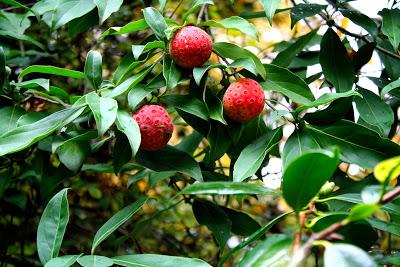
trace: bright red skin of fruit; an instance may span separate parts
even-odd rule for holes
[[[171,137],[173,132],[173,124],[169,115],[167,111],[162,106],[156,105],[145,105],[135,112],[132,116],[138,124],[140,129],[141,135],[141,140],[140,149],[148,151],[154,151],[158,150],[162,148],[167,144]]]
[[[232,119],[239,122],[244,122],[249,121],[257,117],[263,110],[265,102],[265,96],[263,88],[255,81],[251,79],[247,78],[242,78],[237,81],[231,84],[224,95],[223,100],[223,107],[226,114]]]
[[[176,64],[184,68],[191,68],[198,67],[204,64],[209,58],[212,52],[212,40],[210,36],[203,30],[197,27],[193,26],[187,26],[177,31],[171,40],[169,46],[170,53],[172,58]]]

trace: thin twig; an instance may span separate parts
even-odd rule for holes
[[[179,7],[180,7],[183,2],[183,0],[180,0],[180,1],[173,11],[170,15],[169,18],[172,18],[176,12]]]
[[[227,67],[231,69],[232,73],[236,80],[239,80],[240,78],[240,77],[235,69],[235,68],[229,66],[230,63],[229,63],[225,57],[224,57],[219,53],[215,50],[212,51],[220,58],[224,61],[227,66]]]
[[[195,24],[200,24],[201,21],[203,16],[204,15],[208,5],[206,4],[202,5],[202,6],[200,10],[197,18],[197,23]]]

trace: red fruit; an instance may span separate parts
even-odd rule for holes
[[[191,68],[198,67],[204,64],[209,58],[212,52],[212,40],[208,34],[203,30],[197,27],[193,26],[187,26],[177,31],[171,40],[169,46],[171,56],[175,63],[184,68]]]
[[[141,134],[141,140],[140,149],[148,151],[154,151],[158,150],[162,148],[167,144],[171,137],[173,132],[173,124],[169,116],[167,111],[162,106],[156,105],[145,105],[135,112],[132,116],[135,119],[139,126]]]
[[[226,114],[232,119],[239,122],[244,122],[249,121],[257,117],[263,110],[265,101],[265,97],[263,88],[255,81],[251,79],[247,78],[242,78],[237,81],[231,84],[228,88],[223,98],[223,107]]]

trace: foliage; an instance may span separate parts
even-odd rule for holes
[[[400,221],[397,179],[400,173],[399,119],[400,82],[400,4],[390,0],[376,19],[361,13],[345,1],[328,1],[323,5],[305,2],[286,8],[286,1],[274,0],[255,1],[211,0],[182,1],[58,0],[24,1],[0,0],[0,205],[0,266],[240,266],[311,266],[320,260],[326,266],[374,266],[399,262],[391,253],[392,248],[399,245]],[[189,24],[200,26],[213,38],[213,54],[207,63],[192,70],[180,68],[169,55],[169,41],[177,30]],[[259,82],[266,94],[266,106],[260,116],[246,123],[235,122],[224,114],[222,98],[229,85],[243,76]],[[169,145],[157,151],[140,150],[140,128],[131,115],[144,104],[159,104],[166,107],[175,125],[175,134]],[[257,54],[246,47],[260,45],[264,33],[278,26],[281,31],[292,33],[288,41],[271,43]],[[383,63],[378,77],[365,75],[371,57]],[[341,20],[352,22],[363,30],[361,34],[350,31]],[[244,38],[241,44],[230,41],[229,35]],[[271,178],[274,174],[281,182],[272,189]],[[283,163],[278,172],[271,171],[277,161]],[[348,168],[357,168],[362,175],[353,175]],[[311,66],[317,66],[322,72],[310,73]],[[292,23],[279,23],[286,18]],[[362,80],[369,79],[369,88]]]

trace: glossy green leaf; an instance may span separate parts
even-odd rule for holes
[[[260,4],[261,3],[263,7],[268,20],[270,24],[271,26],[272,24],[273,17],[275,14],[275,12],[277,8],[281,3],[281,0],[260,0]]]
[[[129,105],[132,110],[136,110],[141,101],[143,100],[152,92],[156,90],[158,90],[158,88],[147,87],[147,86],[143,84],[139,84],[129,90],[128,97],[128,101]]]
[[[214,195],[236,195],[269,194],[280,194],[276,191],[260,185],[250,183],[234,182],[204,182],[202,183],[196,183],[184,188],[179,194],[198,195],[205,195],[209,194]]]
[[[84,267],[105,267],[112,266],[114,262],[113,261],[113,260],[109,258],[104,256],[92,255],[88,255],[80,257],[78,260],[77,260],[80,265]]]
[[[63,76],[79,79],[85,79],[85,74],[81,72],[77,71],[60,68],[52,66],[34,65],[32,65],[23,70],[19,75],[18,78],[21,79],[28,74],[33,73],[37,73],[50,74],[54,75]]]
[[[230,236],[230,234],[232,223],[222,208],[215,204],[209,201],[201,199],[195,199],[192,205],[193,212],[195,217],[199,224],[204,225],[213,233],[219,245],[221,251],[223,251],[226,243]]]
[[[175,146],[176,148],[189,154],[189,155],[193,155],[193,154],[196,150],[203,139],[204,138],[201,134],[194,130],[189,136],[187,136],[180,141],[180,143]]]
[[[163,60],[163,75],[166,81],[167,89],[167,90],[171,90],[176,87],[181,77],[181,72],[178,68],[174,61],[172,60],[170,56],[165,56]]]
[[[382,32],[388,37],[390,42],[392,45],[394,50],[397,50],[399,48],[400,40],[400,9],[396,8],[390,9],[384,8],[386,9],[381,10],[378,14],[382,16]]]
[[[137,123],[128,112],[122,110],[118,110],[116,118],[116,124],[118,129],[126,135],[129,141],[129,143],[131,147],[132,157],[136,154],[140,146],[141,140],[140,130],[138,125]]]
[[[39,87],[45,89],[46,91],[50,91],[50,82],[48,79],[38,78],[36,79],[34,79],[22,82],[16,83],[13,84],[16,86],[22,88],[28,89],[37,88]]]
[[[326,246],[324,257],[324,267],[335,267],[339,266],[348,267],[375,267],[377,266],[369,255],[363,250],[355,246],[346,244],[334,244]]]
[[[17,39],[18,40],[24,41],[32,44],[38,47],[43,50],[45,50],[45,49],[44,45],[39,42],[35,39],[25,34],[19,34],[11,31],[1,30],[0,31],[0,36],[7,38]]]
[[[17,1],[13,0],[0,0],[0,2],[13,6],[23,8],[29,10],[31,9],[26,6],[22,4]]]
[[[238,67],[243,68],[247,70],[253,74],[257,76],[257,68],[254,62],[251,58],[241,58],[243,59],[238,59],[234,61],[228,65],[229,67],[238,68]]]
[[[399,79],[400,77],[400,70],[397,66],[398,60],[390,56],[379,51],[378,52],[379,56],[381,60],[390,79],[395,80]],[[390,41],[384,38],[379,38],[378,36],[377,40],[377,44],[381,46],[383,48],[389,51],[396,53],[391,44]]]
[[[144,19],[139,19],[141,20],[134,21],[127,24],[122,27],[112,27],[101,34],[100,38],[103,38],[110,35],[116,35],[127,34],[133,32],[142,31],[140,30],[145,30],[150,27]]]
[[[371,225],[373,227],[379,230],[387,232],[395,235],[400,236],[400,224],[396,223],[388,222],[389,221],[384,221],[374,218],[369,218],[368,221]]]
[[[231,221],[232,223],[231,232],[237,235],[245,236],[249,236],[261,228],[260,224],[246,213],[241,212],[228,208],[221,206],[220,206],[224,211]]]
[[[375,204],[367,204],[361,203],[363,204],[358,204],[353,207],[347,219],[349,221],[355,221],[367,219],[369,217],[375,212],[379,209],[379,206]]]
[[[30,27],[31,24],[29,19],[28,18],[25,14],[21,14],[10,12],[6,12],[2,10],[0,12],[0,28],[1,30],[10,31],[15,33],[19,35],[23,35],[26,29]]]
[[[400,154],[400,146],[393,142],[389,139],[380,137],[378,133],[367,128],[349,121],[344,120],[325,126],[314,126],[310,125],[306,126],[307,131],[309,131],[318,142],[322,148],[328,148],[334,146],[339,147],[341,160],[345,162],[356,164],[364,168],[373,169],[380,161]]]
[[[214,64],[212,65],[206,65],[199,67],[197,67],[193,68],[193,76],[197,85],[200,85],[201,80],[203,77],[210,69],[215,68],[223,67],[223,65],[221,64]]]
[[[148,198],[142,198],[124,208],[119,211],[115,214],[104,224],[100,228],[96,233],[92,244],[91,253],[93,254],[95,249],[100,243],[106,239],[117,229],[121,226],[127,221],[144,205]]]
[[[277,56],[272,62],[272,64],[282,67],[288,67],[294,58],[306,47],[315,36],[317,32],[318,31],[314,30],[298,38],[294,43],[284,50],[280,52]]]
[[[321,41],[320,62],[324,75],[327,80],[332,83],[338,93],[342,93],[351,90],[353,85],[354,79],[354,73],[353,66],[349,57],[348,57],[346,49],[342,43],[338,35],[330,28],[329,28],[324,35]]]
[[[212,266],[203,261],[199,259],[179,257],[175,256],[171,256],[152,254],[138,254],[134,255],[129,255],[117,256],[113,258],[114,263],[118,265],[129,267],[168,267],[175,266],[196,267],[210,267]]]
[[[154,42],[149,42],[144,45],[132,45],[132,51],[135,59],[138,60],[139,56],[149,51],[157,48],[161,48],[164,49],[165,47],[165,43],[162,41],[152,41]]]
[[[261,77],[265,78],[266,76],[266,70],[265,70],[263,65],[260,60],[256,55],[249,51],[234,44],[223,42],[213,43],[213,49],[219,54],[224,57],[229,58],[235,60],[247,58],[251,58],[253,61],[256,67],[258,73]]]
[[[372,57],[374,51],[376,47],[376,43],[367,43],[359,48],[353,60],[354,67],[355,71],[356,71],[360,70],[363,66],[369,63]]]
[[[16,128],[18,119],[24,114],[25,114],[25,111],[21,108],[19,106],[15,105],[16,106],[7,106],[0,109],[0,118],[2,118],[3,122],[4,123],[0,123],[0,137],[7,132],[12,130]]]
[[[158,40],[163,40],[166,38],[164,30],[165,31],[166,30],[168,26],[165,21],[161,13],[156,9],[152,7],[148,7],[144,9],[143,10],[144,18],[147,23],[149,26],[153,31]]]
[[[67,196],[67,188],[57,193],[48,203],[40,219],[37,232],[37,249],[40,260],[44,266],[49,260],[58,256],[66,228],[69,218],[69,206]]]
[[[198,8],[202,5],[214,5],[214,4],[213,0],[195,0],[190,8],[183,14],[182,13],[182,18],[183,22],[185,22],[188,16],[192,13]]]
[[[267,78],[266,82],[260,83],[264,90],[269,90],[278,92],[284,94],[292,100],[297,103],[306,104],[311,104],[315,99],[310,89],[306,83],[299,77],[290,71],[284,68],[279,67],[271,64],[266,64],[265,67]]]
[[[354,23],[365,29],[367,31],[373,36],[376,36],[378,33],[378,27],[374,20],[369,17],[366,15],[356,10],[344,9],[339,9],[339,10],[343,15],[344,16],[348,18]]]
[[[102,75],[102,57],[100,53],[96,51],[92,50],[87,54],[87,55],[84,68],[84,73],[86,77],[86,78],[90,83],[92,87],[96,90],[99,88],[103,80]]]
[[[360,98],[356,98],[356,101],[360,100],[358,99],[363,99],[363,94],[353,91],[346,91],[348,92],[340,93],[326,93],[321,96],[310,104],[304,105],[301,106],[296,109],[296,113],[299,113],[304,110],[315,107],[315,108],[319,106],[328,104],[340,98],[352,97],[353,96],[357,96]]]
[[[278,145],[282,137],[282,127],[267,133],[248,145],[241,153],[234,166],[233,177],[234,182],[240,182],[253,175],[258,169],[261,165],[268,153],[277,145]]]
[[[311,4],[300,3],[300,4],[295,5],[291,10],[290,14],[291,18],[291,28],[293,28],[296,23],[301,20],[305,18],[313,16],[317,14],[327,7],[327,5]]]
[[[384,87],[383,88],[381,91],[381,97],[383,97],[387,94],[390,94],[391,91],[396,89],[400,88],[400,79],[396,80],[390,83]]]
[[[164,99],[175,107],[175,109],[178,109],[196,116],[206,121],[208,121],[209,116],[207,108],[202,101],[199,100],[189,95],[179,95],[175,94],[177,95],[169,95],[165,97],[164,98]]]
[[[221,158],[228,150],[232,142],[225,127],[219,123],[213,123],[209,126],[211,126],[210,131],[207,137],[210,147],[210,149],[206,156],[206,158],[204,161],[212,163]]]
[[[275,234],[270,236],[269,236],[248,252],[246,254],[240,262],[239,261],[238,267],[251,267],[274,266],[288,266],[290,259],[290,249],[292,241],[292,238],[282,234]]]
[[[352,112],[353,107],[352,104],[353,100],[350,96],[349,98],[340,98],[332,102],[327,108],[311,113],[306,113],[303,118],[308,122],[315,125],[325,125],[336,122],[346,117],[347,114]]]
[[[67,124],[79,116],[83,111],[85,107],[73,107],[71,108],[65,109],[54,113],[34,123],[26,125],[21,126],[10,131],[0,137],[0,156],[16,152],[24,149],[35,143],[40,140],[46,137],[58,129]]]
[[[332,151],[334,152],[314,151],[316,152],[311,151],[304,153],[290,162],[283,173],[282,182],[282,186],[283,196],[286,201],[294,210],[299,211],[309,203],[317,194],[326,181],[330,179],[335,171],[339,163],[339,154],[337,150]],[[324,168],[320,168],[320,166],[324,166]]]
[[[104,24],[103,23],[112,13],[117,12],[120,8],[123,2],[123,0],[94,0],[94,2],[97,7],[100,20],[100,24]]]
[[[379,129],[379,133],[383,136],[387,136],[389,134],[391,127],[394,122],[394,115],[392,110],[390,106],[382,100],[379,96],[368,90],[359,87],[358,92],[364,97],[360,98],[356,98],[355,101],[356,106],[361,118],[367,123],[375,126]]]
[[[284,170],[292,160],[311,150],[316,150],[320,149],[320,146],[310,133],[295,130],[291,136],[288,139],[285,144],[282,154],[283,168],[284,166]]]
[[[219,263],[219,267],[221,267],[226,261],[228,259],[234,254],[250,244],[255,241],[259,239],[269,230],[277,223],[286,216],[292,212],[287,212],[278,216],[269,222],[251,235],[239,244],[226,254],[222,257]]]
[[[84,254],[79,254],[81,255],[67,255],[59,257],[54,258],[47,262],[44,267],[69,267],[75,263],[78,259],[78,258],[82,256]]]
[[[171,146],[167,146],[162,149],[155,152],[139,151],[136,156],[136,161],[140,164],[150,169],[158,172],[167,171],[174,171],[181,172],[190,176],[197,180],[202,181],[202,176],[200,167],[197,161],[194,160],[190,155]]]
[[[86,96],[86,100],[89,106],[93,113],[96,123],[97,129],[99,133],[99,136],[103,136],[105,132],[109,129],[114,122],[117,116],[118,105],[117,101],[111,98],[99,97],[96,93],[92,92]]]
[[[222,20],[217,22],[218,21],[211,20],[200,23],[199,26],[206,26],[219,28],[230,29],[234,29],[240,31],[245,34],[250,35],[256,38],[258,38],[258,33],[255,26],[253,24],[242,18],[237,16],[232,16],[230,17]]]
[[[3,87],[6,77],[6,59],[3,47],[1,45],[0,47],[0,92],[3,88]]]

